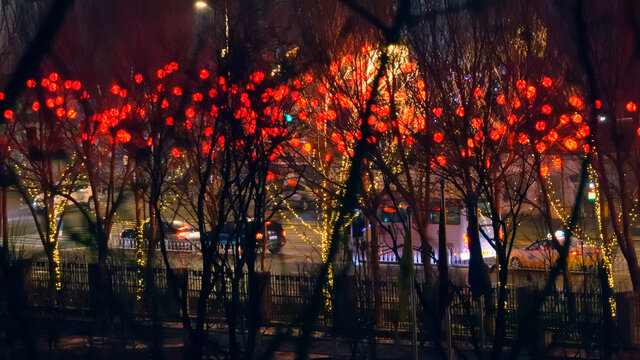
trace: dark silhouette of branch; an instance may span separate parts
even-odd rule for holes
[[[5,88],[5,101],[0,103],[0,113],[11,107],[21,91],[27,79],[33,75],[43,58],[49,51],[67,13],[74,1],[72,0],[55,0],[50,6],[50,11],[39,27],[38,31],[21,58],[15,70],[12,74]],[[2,117],[1,122],[6,121]]]

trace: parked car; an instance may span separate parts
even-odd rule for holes
[[[548,268],[554,264],[559,255],[557,247],[552,240],[546,239],[541,239],[531,244],[525,248],[512,250],[509,263],[511,268]],[[585,267],[592,267],[597,265],[600,249],[591,245],[583,244],[579,239],[573,239],[568,256],[568,266],[570,269],[579,270]]]
[[[267,221],[266,224],[267,229],[266,248],[273,254],[278,253],[286,244],[286,232],[278,221]],[[221,244],[223,248],[228,249],[235,244],[235,239],[239,236],[233,233],[236,231],[237,222],[233,221],[229,221],[223,227],[220,236]],[[256,251],[259,251],[261,245],[264,240],[263,233],[258,233],[256,241]],[[251,226],[251,222],[249,222],[246,227]]]

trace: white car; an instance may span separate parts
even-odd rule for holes
[[[91,186],[85,186],[87,187],[79,188],[70,194],[70,197],[77,201],[80,204],[89,204],[92,197],[92,191]],[[36,197],[35,197],[32,204],[36,209],[40,210],[44,208],[43,198],[44,200],[44,194],[40,194]],[[54,204],[57,204],[67,199],[64,197],[57,194],[54,198]]]

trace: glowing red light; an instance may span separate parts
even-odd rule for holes
[[[566,138],[564,141],[564,145],[568,150],[572,151],[576,150],[578,145],[576,141],[574,139],[570,138]]]
[[[265,74],[262,72],[258,71],[251,75],[253,81],[255,84],[259,84],[264,80]],[[307,81],[310,82],[312,81]]]
[[[541,82],[543,86],[548,88],[549,87],[552,85],[552,79],[548,77],[543,77],[542,81]]]
[[[536,88],[533,86],[528,86],[526,92],[525,96],[526,94],[527,99],[532,99],[536,94]]]
[[[581,109],[584,105],[584,104],[583,100],[579,97],[575,95],[569,98],[569,102],[571,106],[575,107],[577,109]]]
[[[572,121],[577,124],[582,123],[583,119],[582,115],[578,114],[574,114],[571,118]]]
[[[171,152],[172,156],[176,158],[181,156],[181,151],[177,148],[174,147]]]
[[[11,120],[13,118],[13,114],[14,115],[12,110],[7,109],[7,110],[4,111],[3,115],[6,119]]]
[[[637,105],[635,103],[630,101],[630,102],[627,103],[625,107],[626,107],[627,111],[632,112],[636,112],[637,110]]]
[[[551,114],[552,110],[552,107],[549,105],[543,105],[541,108],[541,112],[544,114],[548,115]]]
[[[549,176],[550,172],[548,165],[542,165],[540,169],[540,175],[545,178]]]
[[[122,143],[128,143],[131,139],[131,135],[126,130],[122,129],[120,129],[116,134],[116,141]]]
[[[520,133],[518,137],[518,142],[523,145],[529,143],[529,136],[527,134],[521,133]]]

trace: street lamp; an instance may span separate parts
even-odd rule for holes
[[[207,8],[209,6],[207,2],[205,1],[199,0],[194,3],[194,7],[199,10],[201,10]]]

